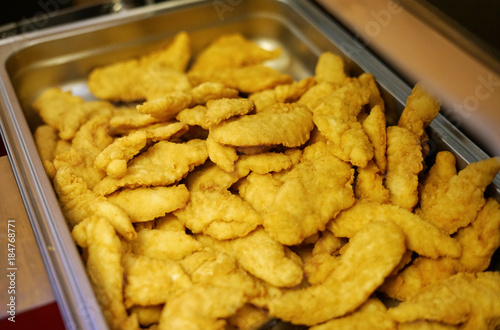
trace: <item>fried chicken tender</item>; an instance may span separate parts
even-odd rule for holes
[[[500,205],[495,199],[489,199],[474,221],[469,226],[459,229],[454,238],[459,242],[462,247],[462,254],[457,258],[452,258],[446,257],[435,259],[426,258],[421,256],[415,259],[412,264],[405,268],[402,272],[390,277],[386,279],[385,283],[381,286],[380,291],[393,298],[404,301],[426,286],[449,277],[460,272],[476,273],[484,271],[489,267],[491,259],[494,253],[500,246]]]
[[[287,147],[297,147],[303,145],[309,138],[310,131],[313,129],[312,113],[303,105],[296,103],[287,104],[285,103],[279,103],[270,107],[267,111],[228,120],[221,123],[210,128],[210,136],[220,143],[233,146],[283,145]]]
[[[459,257],[461,253],[461,248],[459,243],[451,237],[434,226],[425,221],[418,216],[403,208],[389,204],[381,204],[369,201],[359,201],[351,207],[343,211],[328,224],[327,228],[339,237],[352,237],[368,223],[375,221],[387,221],[395,223],[404,232],[408,249],[416,252],[420,255],[436,258],[442,256]]]
[[[106,220],[125,238],[129,240],[135,239],[137,234],[127,213],[118,206],[108,201],[105,197],[99,196],[92,192],[82,178],[78,177],[70,167],[63,167],[58,169],[54,178],[54,187],[60,201],[64,215],[71,227],[73,227],[87,218],[94,215]]]
[[[335,236],[330,231],[326,230],[322,232],[320,237],[314,245],[311,256],[304,262],[304,271],[309,284],[316,285],[323,283],[330,274],[340,263],[340,251],[342,247],[344,247],[348,240],[345,238],[340,238]]]
[[[487,329],[499,324],[500,318],[500,274],[496,272],[486,272],[474,274],[459,273],[447,279],[428,286],[404,302],[388,310],[389,314],[398,322],[409,322],[417,320],[426,320],[442,322],[450,324],[460,324],[465,329]]]
[[[170,297],[169,302],[165,306],[160,317],[158,330],[177,329],[206,329],[208,330],[217,329],[221,330],[225,328],[227,322],[224,318],[228,317],[234,313],[245,304],[246,300],[244,295],[241,289],[229,287],[209,286],[197,285],[188,290],[178,292]]]
[[[141,327],[146,328],[153,330],[159,321],[162,309],[163,309],[163,304],[158,305],[150,306],[133,306],[129,309],[129,313],[136,316]]]
[[[228,119],[233,117],[245,115],[252,111],[254,107],[253,101],[243,98],[235,98],[231,99],[223,98],[222,99],[212,100],[207,103],[207,111],[205,116],[206,126],[210,128],[211,127],[220,123]]]
[[[330,52],[323,52],[319,57],[315,69],[315,74],[314,79],[319,83],[341,83],[345,81],[346,77],[343,59],[339,56]]]
[[[298,101],[299,98],[313,86],[315,85],[315,81],[313,77],[309,77],[303,79],[299,81],[295,81],[289,84],[285,84],[279,85],[272,89],[268,89],[249,95],[249,99],[253,101],[255,105],[255,110],[258,112],[263,111],[270,106],[277,103],[289,103]]]
[[[181,135],[187,131],[188,127],[181,123],[173,122],[171,123],[161,123],[141,128],[123,137],[116,139],[101,152],[96,158],[94,163],[95,167],[106,172],[109,177],[119,178],[125,175],[127,171],[127,162],[140,152],[146,145],[151,143],[170,139]]]
[[[132,251],[134,254],[141,255],[154,259],[167,260],[180,260],[194,252],[201,250],[204,247],[190,235],[186,234],[185,231],[171,230],[147,229],[143,229],[137,233],[137,239],[131,242],[132,247]]]
[[[361,125],[368,136],[374,150],[374,160],[381,173],[385,174],[387,167],[387,160],[386,155],[387,143],[386,120],[385,115],[381,106],[377,105],[372,108],[370,112]]]
[[[53,159],[54,161],[57,146],[59,139],[57,129],[49,125],[42,125],[37,127],[34,133],[35,142],[37,147],[38,152],[42,161],[44,168],[49,178],[53,179],[55,175],[56,170],[53,164]]]
[[[201,191],[191,191],[189,203],[183,208],[173,212],[184,225],[194,233],[203,233],[222,240],[245,236],[263,222],[261,215],[240,197],[226,190],[214,189],[208,189]]]
[[[134,101],[147,98],[146,91],[160,88],[165,82],[173,78],[171,74],[166,74],[165,71],[184,72],[191,57],[190,40],[188,33],[180,32],[174,38],[171,43],[161,50],[154,51],[137,59],[131,59],[96,68],[91,72],[88,78],[88,85],[91,92],[98,98],[115,101]],[[168,85],[178,89],[178,79],[176,79],[177,84]],[[144,88],[141,84],[149,82],[148,88]],[[166,88],[165,93],[174,91]],[[145,74],[149,76],[149,79],[144,78]],[[150,85],[156,82],[155,86]],[[157,89],[154,94],[158,94]]]
[[[261,48],[254,42],[245,38],[244,36],[238,33],[233,33],[220,36],[216,39],[197,56],[190,70],[191,72],[230,67],[240,67],[258,64],[277,57],[281,54],[281,49],[276,49],[271,51]]]
[[[179,112],[187,108],[194,106],[195,102],[193,97],[190,93],[182,92],[170,92],[160,97],[144,102],[143,104],[137,105],[137,110],[143,114],[147,114],[162,121],[170,120],[176,116]]]
[[[123,268],[121,262],[122,255],[121,250],[121,242],[114,229],[106,220],[97,216],[93,216],[86,219],[73,228],[72,237],[80,247],[86,249],[87,253],[86,267],[92,285],[96,294],[97,300],[101,307],[105,318],[111,329],[122,329],[129,328],[130,324],[134,323],[133,317],[128,316],[123,300]]]
[[[123,263],[125,280],[124,291],[124,303],[127,309],[135,305],[145,306],[162,304],[167,302],[169,297],[176,291],[188,289],[192,286],[192,282],[179,263],[173,260],[161,259],[154,259],[143,256],[126,253],[123,257]]]
[[[377,202],[382,203],[389,203],[390,199],[390,194],[388,189],[384,185],[384,177],[381,172],[377,165],[371,160],[366,167],[357,169],[357,175],[355,181],[355,188],[354,190],[356,198],[360,200],[365,200]]]
[[[331,94],[336,90],[342,86],[341,84],[335,84],[324,82],[320,83],[316,83],[313,87],[312,85],[299,99],[298,102],[306,105],[309,109],[313,110],[322,103],[324,98]]]
[[[328,96],[324,97],[320,105],[313,109],[314,114],[313,119],[320,132],[332,143],[332,149],[337,157],[358,167],[365,167],[374,155],[373,147],[367,135],[363,129],[361,123],[357,121],[357,116],[362,109],[362,106],[368,103],[370,92],[357,81],[353,81],[338,89]]]
[[[96,157],[114,140],[108,133],[108,129],[109,117],[105,116],[97,116],[82,125],[71,142],[71,147],[55,156],[53,163],[56,170],[62,167],[68,166],[72,168],[76,175],[82,178],[91,190],[106,174],[105,172],[95,167],[94,164]]]
[[[390,200],[392,204],[411,210],[413,209],[418,202],[418,175],[423,169],[423,160],[422,149],[419,138],[413,133],[405,128],[394,126],[387,127],[387,172],[385,178],[385,184],[390,192]]]
[[[73,95],[68,91],[63,91],[59,88],[50,88],[45,91],[37,98],[33,104],[33,108],[37,111],[44,122],[49,125],[57,129],[59,133],[59,137],[64,140],[71,140],[83,124],[89,119],[95,116],[102,116],[100,115],[110,116],[114,107],[110,103],[102,101],[95,101],[87,102],[83,99]]]
[[[195,87],[190,91],[194,99],[197,104],[202,105],[206,104],[208,101],[226,98],[226,99],[237,98],[239,94],[238,90],[226,86],[220,83],[214,82],[205,82]]]
[[[154,124],[159,122],[159,119],[157,119],[148,114],[144,114],[138,111],[135,106],[134,107],[118,108],[113,109],[113,114],[110,120],[109,125],[109,129],[110,135],[114,136],[127,135],[132,131],[138,128],[143,127]]]
[[[246,298],[250,299],[256,296],[261,296],[264,292],[261,282],[251,275],[240,266],[235,258],[229,254],[223,253],[218,253],[213,249],[205,247],[203,250],[196,252],[180,261],[181,265],[190,276],[194,285],[209,285],[221,287],[231,287],[242,291]]]
[[[230,240],[219,241],[207,236],[197,236],[197,240],[205,246],[212,248],[217,251],[229,254],[235,258],[240,266],[251,274],[269,283],[278,287],[292,287],[298,284],[302,281],[303,275],[302,265],[300,259],[284,246],[272,238],[261,228],[259,228],[246,236]]]
[[[398,122],[398,126],[406,128],[417,136],[421,142],[425,142],[428,138],[425,129],[432,121],[436,117],[440,110],[440,102],[432,96],[424,89],[420,83],[417,83],[414,87],[411,94],[408,98],[404,109]]]
[[[250,94],[273,88],[279,85],[292,83],[293,79],[290,75],[282,73],[269,67],[262,65],[252,65],[254,66],[213,68],[202,71],[190,71],[188,75],[192,85],[197,86],[206,82],[213,82],[220,83],[228,87],[236,89],[240,92]]]
[[[435,185],[431,180],[429,187],[424,186],[420,201],[420,207],[417,211],[423,218],[449,234],[455,233],[458,229],[466,226],[475,219],[478,211],[482,208],[486,201],[484,197],[484,192],[486,188],[492,181],[500,169],[500,157],[494,157],[492,158],[480,161],[471,164],[462,169],[458,174],[451,176],[450,170],[442,170],[450,174],[444,176],[443,180],[433,179],[440,183]],[[436,166],[441,166],[439,161]],[[448,179],[446,183],[444,179]]]
[[[385,105],[384,101],[381,96],[376,82],[372,74],[368,73],[362,73],[358,78],[362,85],[370,91],[369,101],[368,104],[371,109],[378,106],[384,114],[385,111]]]
[[[206,140],[207,144],[207,149],[209,156],[210,160],[218,165],[219,167],[228,172],[233,172],[235,169],[235,162],[239,157],[235,148],[221,144],[216,141],[209,135]]]
[[[369,298],[366,302],[353,312],[343,317],[333,319],[321,324],[311,327],[310,330],[323,330],[336,329],[343,330],[341,329],[349,330],[355,328],[355,329],[386,330],[392,330],[397,329],[396,323],[387,313],[387,309],[383,303],[377,298]]]
[[[197,166],[203,164],[208,156],[205,141],[199,140],[192,140],[181,144],[165,141],[158,142],[143,153],[131,160],[128,165],[127,174],[118,179],[110,177],[106,177],[94,187],[94,192],[100,195],[108,195],[120,188],[125,187],[131,188],[151,186],[167,186],[180,180]]]
[[[197,105],[191,108],[187,108],[179,112],[176,116],[176,120],[182,123],[186,124],[190,126],[199,126],[204,129],[208,131],[208,127],[206,124],[205,115],[206,117],[207,107],[202,105]]]
[[[267,311],[263,309],[247,303],[240,308],[237,312],[228,318],[228,327],[231,329],[250,330],[259,328],[267,322],[269,318]]]
[[[281,179],[274,178],[270,184],[261,185],[259,181],[245,187],[246,191],[240,190],[240,194],[256,209],[263,214],[264,221],[263,226],[272,237],[281,243],[287,245],[295,245],[300,243],[306,238],[324,229],[327,222],[342,210],[351,206],[354,202],[354,194],[352,189],[353,171],[351,167],[331,154],[325,143],[316,143],[306,148],[300,162],[292,167]],[[265,203],[263,208],[261,202]]]
[[[271,315],[296,324],[313,325],[327,321],[331,319],[345,315],[363,304],[399,262],[405,251],[404,235],[397,226],[389,222],[373,222],[367,225],[350,240],[339,264],[323,284],[300,289],[286,291],[281,295],[270,298],[268,305]]]
[[[165,187],[140,187],[133,189],[123,189],[107,196],[109,201],[119,206],[128,213],[132,222],[142,222],[154,220],[155,218],[163,216],[168,213],[183,207],[188,203],[190,195],[185,185],[181,185]]]

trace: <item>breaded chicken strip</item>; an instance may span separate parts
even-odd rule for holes
[[[420,207],[417,211],[424,219],[439,228],[450,234],[455,233],[458,229],[466,226],[474,220],[478,212],[486,202],[484,195],[485,188],[489,185],[500,170],[500,157],[495,157],[470,164],[453,176],[453,168],[445,162],[438,160],[434,166],[447,166],[442,170],[435,168],[436,174],[432,176],[424,187],[421,196]]]
[[[334,153],[337,157],[358,167],[365,167],[374,155],[373,147],[360,122],[358,122],[357,117],[361,110],[363,105],[367,104],[369,100],[369,91],[361,86],[360,81],[353,81],[336,90],[331,94],[323,98],[321,104],[312,110],[314,114],[313,119],[320,132],[332,143]]]
[[[363,304],[399,262],[405,251],[404,236],[397,226],[388,222],[372,222],[366,226],[350,240],[339,264],[323,284],[299,289],[289,290],[278,296],[270,297],[268,304],[271,315],[295,324],[314,325],[346,314],[354,310]]]
[[[390,192],[390,200],[392,204],[411,210],[414,208],[418,201],[418,175],[423,169],[423,160],[422,149],[419,138],[413,133],[405,128],[394,126],[387,127],[387,171],[385,179],[385,184]]]
[[[119,238],[116,234],[115,229],[104,219],[97,216],[93,216],[86,219],[73,228],[72,236],[78,245],[87,251],[86,268],[98,302],[102,309],[105,318],[111,329],[135,329],[138,327],[137,320],[134,316],[129,317],[126,310],[123,300],[123,289],[124,285],[122,260],[122,245]]]
[[[437,258],[443,256],[459,257],[461,253],[461,248],[459,243],[448,235],[422,219],[418,216],[403,208],[389,204],[384,204],[368,201],[358,201],[354,206],[343,211],[328,224],[328,229],[334,233],[337,237],[352,237],[368,223],[374,221],[387,221],[395,223],[402,230],[405,235],[407,248],[421,255]]]

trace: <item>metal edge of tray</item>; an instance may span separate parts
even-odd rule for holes
[[[43,191],[53,188],[47,186],[48,180],[38,180],[35,174],[44,169],[40,159],[29,159],[29,155],[36,151],[34,144],[24,140],[18,133],[21,125],[21,130],[28,130],[26,121],[14,121],[14,108],[20,109],[12,85],[2,83],[0,105],[6,113],[0,112],[0,121],[3,137],[6,142],[10,160],[34,230],[38,233],[37,240],[63,315],[67,325],[73,322],[80,328],[99,328],[106,327],[87,278],[82,280],[81,275],[86,276],[83,266],[72,262],[77,250],[60,253],[69,240],[73,245],[68,230],[59,230],[63,224],[57,222],[54,218],[62,217],[62,214],[53,215],[48,211],[57,206],[57,201],[43,196]],[[373,74],[380,85],[392,93],[395,99],[404,104],[411,91],[410,87],[364,46],[356,42],[349,33],[313,4],[306,1],[294,1],[276,0],[297,12],[364,70]],[[96,18],[84,23],[75,23],[68,26],[51,28],[41,33],[17,41],[19,47],[27,46],[35,42],[41,42],[45,39],[85,31],[91,31],[121,24],[124,20],[145,18],[159,10],[165,10],[203,3],[203,1],[194,1],[176,6],[162,4],[130,11],[121,16],[116,15],[110,19]],[[430,128],[450,145],[455,146],[468,163],[488,157],[440,114]],[[37,221],[38,217],[51,220],[48,228],[41,228]],[[61,273],[69,271],[67,265],[71,265],[71,274],[61,277]],[[10,105],[5,100],[15,100]],[[6,118],[7,113],[11,114],[13,118]],[[453,131],[450,138],[448,131]],[[72,292],[77,287],[79,292]],[[5,71],[3,66],[0,72]]]

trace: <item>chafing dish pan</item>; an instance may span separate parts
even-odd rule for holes
[[[31,107],[33,100],[46,88],[59,86],[87,99],[93,98],[85,85],[86,78],[91,69],[97,66],[132,57],[153,49],[164,43],[182,29],[192,36],[194,54],[219,35],[228,32],[240,32],[265,47],[281,46],[285,54],[270,65],[299,79],[313,74],[317,58],[322,51],[332,51],[342,56],[351,75],[369,72],[376,78],[386,102],[389,122],[395,123],[412,88],[320,8],[310,1],[264,0],[228,0],[224,1],[169,1],[105,16],[15,35],[0,41],[0,115],[2,136],[7,145],[8,153],[49,277],[67,329],[99,329],[107,327],[96,300],[77,249],[72,240],[49,179],[46,175],[35,145],[32,133],[41,122]],[[450,150],[456,155],[460,168],[473,161],[489,158],[441,114],[429,126],[429,134],[432,139],[429,160],[439,150]],[[496,177],[490,193],[498,197],[500,193],[500,176]]]

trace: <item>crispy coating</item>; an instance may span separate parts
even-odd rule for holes
[[[176,115],[176,120],[182,123],[186,124],[190,126],[199,126],[204,129],[208,130],[208,126],[206,124],[205,115],[206,117],[207,107],[202,105],[196,105],[196,106],[182,110]]]
[[[240,308],[237,312],[228,318],[228,325],[230,329],[250,330],[259,328],[266,323],[269,319],[268,312],[263,309],[247,303]]]
[[[369,298],[366,302],[353,312],[343,317],[333,319],[319,325],[315,325],[309,329],[314,330],[343,329],[347,330],[355,328],[355,329],[378,330],[393,330],[397,329],[396,323],[387,313],[387,309],[379,299],[375,298]]]
[[[168,122],[155,124],[141,128],[123,137],[116,139],[101,152],[96,158],[94,163],[95,167],[106,172],[107,175],[114,178],[119,178],[125,175],[127,171],[127,162],[140,152],[148,144],[155,142],[171,139],[181,135],[187,131],[188,126],[177,122],[170,123]]]
[[[362,126],[369,138],[374,150],[374,160],[381,173],[385,174],[387,167],[387,160],[386,155],[387,143],[386,120],[383,110],[380,106],[376,105],[371,110],[369,114],[363,122]]]
[[[355,188],[354,190],[356,198],[360,200],[367,200],[382,203],[389,203],[390,199],[390,194],[388,189],[384,185],[384,177],[377,165],[371,160],[366,167],[357,169],[357,175],[355,181]]]
[[[52,179],[55,177],[56,170],[53,164],[53,161],[55,157],[57,145],[59,140],[58,134],[56,129],[49,125],[42,125],[37,127],[34,133],[34,136],[37,148],[39,154],[46,172],[48,176]]]
[[[398,122],[398,126],[406,128],[417,136],[422,142],[427,140],[427,134],[425,133],[425,129],[432,121],[436,117],[440,110],[440,102],[432,96],[424,89],[420,83],[417,83],[414,87],[411,94],[408,98],[404,109]]]
[[[217,329],[221,330],[225,328],[226,322],[225,318],[233,314],[246,303],[246,299],[241,289],[229,287],[195,285],[189,290],[181,291],[171,296],[168,304],[165,305],[160,318],[159,327],[160,330],[177,329],[206,329],[208,330]]]
[[[209,156],[210,160],[218,165],[219,167],[228,172],[233,172],[235,169],[235,162],[239,157],[234,147],[224,145],[219,143],[215,140],[209,135],[206,140],[207,142],[207,149]]]
[[[179,262],[185,270],[190,276],[194,284],[199,285],[209,285],[221,287],[230,287],[242,291],[246,298],[250,298],[263,294],[263,289],[260,281],[252,276],[239,265],[237,261],[232,255],[224,253],[218,253],[211,248],[204,247],[203,250],[193,253]]]
[[[323,52],[319,57],[315,69],[315,74],[314,79],[319,83],[342,83],[346,78],[343,59],[339,56],[330,52]]]
[[[369,100],[368,104],[371,109],[378,106],[384,114],[385,111],[385,105],[384,101],[381,96],[376,82],[372,74],[368,73],[362,73],[358,78],[362,85],[364,85],[370,92]]]
[[[190,70],[191,72],[196,71],[202,71],[210,69],[233,67],[240,67],[258,64],[264,61],[278,57],[281,53],[281,49],[276,49],[271,51],[260,48],[257,44],[238,33],[233,33],[220,36],[216,39],[197,56]]]
[[[280,103],[274,105],[264,112],[232,119],[223,122],[210,128],[210,133],[213,138],[220,143],[235,146],[279,145],[283,145],[287,147],[295,147],[303,145],[309,138],[309,134],[313,127],[312,114],[306,107],[297,103],[290,104]]]
[[[391,203],[410,210],[414,208],[418,201],[418,175],[423,169],[423,158],[421,145],[417,136],[405,128],[394,126],[387,127],[387,171],[385,179],[385,183],[390,192],[390,197]]]
[[[300,283],[303,277],[302,265],[299,258],[295,256],[282,245],[272,238],[262,229],[258,229],[246,236],[231,240],[218,241],[207,236],[198,236],[198,241],[207,246],[219,251],[232,255],[238,262],[242,268],[258,278],[260,278],[273,285],[280,287],[292,287]]]
[[[172,71],[177,72],[181,72],[185,70],[190,59],[191,54],[190,45],[190,39],[188,34],[184,32],[180,32],[174,38],[171,43],[163,49],[152,52],[137,59],[131,59],[96,68],[91,72],[88,78],[88,85],[91,92],[98,98],[116,101],[133,101],[147,98],[147,91],[154,90],[154,94],[159,94],[157,89],[163,88],[165,92],[173,92],[169,88],[165,88],[165,81],[172,80],[174,73],[170,74]],[[176,84],[168,85],[178,91],[179,79],[174,79]],[[148,86],[143,86],[146,82]]]
[[[136,315],[140,326],[144,328],[148,327],[152,330],[154,329],[152,325],[157,324],[159,321],[160,316],[163,308],[163,304],[159,305],[149,306],[132,306],[129,311],[131,315]]]
[[[162,96],[145,102],[137,106],[137,110],[142,113],[147,114],[162,121],[166,121],[171,119],[175,117],[179,112],[187,108],[194,106],[195,104],[193,96],[189,93],[183,92],[171,92]]]
[[[148,114],[144,114],[138,111],[135,106],[134,107],[118,108],[113,108],[113,114],[111,118],[109,123],[109,127],[110,135],[115,136],[125,135],[138,128],[147,126],[159,122],[159,120],[155,118]]]
[[[435,186],[434,190],[426,189],[422,192],[419,212],[423,218],[449,234],[455,233],[458,229],[466,226],[474,220],[478,212],[485,203],[484,192],[486,188],[492,181],[500,169],[500,157],[495,157],[473,163],[467,166],[456,175],[450,177],[446,174],[445,178],[449,178],[448,182],[440,182],[440,184]]]
[[[190,91],[195,101],[198,105],[202,105],[206,104],[209,100],[215,100],[225,98],[229,99],[238,97],[239,93],[236,89],[228,87],[220,83],[214,82],[205,82],[195,87]]]
[[[92,215],[96,215],[103,219],[107,220],[123,237],[129,240],[136,239],[136,232],[127,213],[122,209],[116,205],[110,202],[104,197],[97,195],[89,189],[83,179],[77,176],[70,167],[63,167],[58,169],[54,179],[54,187],[62,207],[63,212],[71,228]]]
[[[97,168],[93,165],[97,156],[113,141],[112,137],[108,135],[108,128],[109,118],[106,116],[97,116],[82,125],[71,142],[71,147],[56,155],[53,163],[56,170],[62,167],[68,166],[72,168],[76,175],[82,178],[91,190],[105,175],[105,172]]]
[[[344,247],[348,240],[345,238],[341,238],[334,236],[330,231],[326,230],[322,232],[320,237],[314,245],[311,256],[304,262],[304,271],[310,285],[317,285],[323,283],[334,269],[340,264],[340,251],[342,247]]]
[[[262,224],[262,217],[246,202],[240,197],[231,193],[227,190],[213,189],[208,189],[203,191],[192,191],[190,194],[190,199],[188,203],[184,208],[174,211],[174,213],[184,225],[194,233],[203,233],[218,239],[230,239],[244,236],[254,230],[258,225]]]
[[[225,67],[200,71],[190,71],[188,75],[191,82],[194,86],[207,82],[213,82],[220,83],[228,87],[233,88],[243,93],[251,94],[275,87],[279,85],[292,83],[293,79],[290,75],[282,73],[269,67],[261,65],[252,65],[254,66],[236,67]]]
[[[121,242],[114,229],[107,221],[97,216],[92,216],[79,223],[72,231],[72,237],[79,246],[87,250],[87,258],[86,263],[87,271],[98,301],[103,311],[104,316],[111,329],[123,329],[125,324],[130,322],[123,300],[123,268],[121,262]]]
[[[183,231],[173,230],[143,229],[137,233],[137,239],[131,242],[133,253],[155,259],[166,260],[179,260],[193,253],[202,249],[202,245],[196,241],[193,237],[187,234]]]
[[[458,242],[432,225],[422,219],[418,216],[403,208],[389,204],[380,204],[375,202],[365,201],[358,201],[354,206],[341,212],[335,219],[328,224],[328,229],[332,231],[337,237],[352,237],[368,223],[374,221],[387,221],[395,223],[405,233],[407,248],[421,255],[437,258],[443,256],[459,257],[461,253],[461,248]]]
[[[459,229],[454,237],[463,247],[463,252],[459,260],[467,272],[480,272],[485,270],[489,267],[491,259],[496,250],[500,247],[500,204],[494,199],[490,198],[479,212],[475,220],[466,227]]]
[[[406,300],[421,289],[431,284],[449,277],[460,272],[464,272],[475,273],[485,271],[489,266],[493,253],[497,250],[500,245],[500,207],[496,200],[490,199],[480,212],[475,220],[468,226],[459,230],[455,237],[462,247],[462,253],[459,258],[452,258],[446,257],[435,259],[420,257],[416,258],[411,265],[407,267],[400,273],[394,276],[389,277],[381,287],[380,290],[389,296],[401,300]]]
[[[181,144],[165,141],[158,142],[146,151],[129,162],[127,174],[118,179],[109,177],[105,178],[94,187],[94,192],[100,195],[107,195],[123,187],[134,188],[142,186],[167,186],[180,180],[190,172],[196,166],[204,163],[208,156],[205,141],[199,140],[193,140]]]
[[[357,117],[361,110],[363,105],[367,104],[369,97],[369,92],[366,88],[362,88],[361,84],[357,81],[353,81],[335,91],[322,99],[322,103],[313,109],[314,115],[313,120],[319,130],[332,144],[335,155],[344,161],[349,162],[358,167],[365,167],[373,157],[374,153],[372,145],[360,122],[358,122]]]
[[[498,324],[500,317],[500,274],[496,272],[486,272],[475,274],[459,273],[449,278],[426,287],[406,301],[393,308],[389,309],[388,313],[398,322],[408,322],[421,319],[452,324],[462,323],[462,327],[466,329],[486,329]]]
[[[83,124],[89,119],[95,116],[110,116],[114,108],[110,103],[102,101],[94,101],[86,102],[81,98],[73,95],[68,91],[63,91],[58,88],[50,88],[45,91],[37,98],[33,104],[33,108],[37,111],[45,123],[57,129],[59,133],[59,137],[64,140],[71,140]]]
[[[298,102],[306,105],[309,109],[313,110],[323,102],[323,98],[326,97],[342,86],[341,84],[335,84],[325,82],[321,83],[317,83],[311,87],[299,98]]]
[[[233,117],[245,115],[252,111],[254,107],[253,101],[243,98],[235,98],[231,99],[225,98],[221,98],[223,99],[212,100],[207,103],[207,111],[205,116],[206,126],[210,128],[211,127],[220,123],[228,119]]]
[[[172,295],[175,291],[189,289],[192,284],[190,278],[184,271],[179,263],[173,260],[161,259],[154,259],[143,256],[126,253],[123,257],[123,263],[125,280],[124,293],[124,303],[127,308],[136,305],[145,306],[162,304],[167,302],[170,295]]]
[[[123,189],[107,196],[109,201],[119,206],[128,213],[132,222],[144,222],[153,220],[175,210],[182,208],[188,203],[190,195],[185,185],[181,185],[165,187],[140,187],[133,189]]]
[[[268,303],[271,315],[275,316],[292,323],[310,325],[321,323],[333,318],[342,316],[354,310],[363,304],[399,262],[405,251],[404,236],[396,225],[386,222],[372,222],[366,226],[350,240],[339,265],[331,274],[329,278],[323,284],[300,289],[286,291],[281,295],[271,298]]]
[[[353,172],[349,165],[330,154],[324,143],[317,143],[306,148],[300,162],[292,167],[290,171],[286,173],[282,179],[271,178],[271,184],[260,185],[261,179],[253,184],[246,187],[245,193],[240,189],[240,194],[256,209],[263,213],[264,227],[269,234],[282,244],[291,245],[299,244],[306,238],[324,229],[327,222],[342,210],[351,206],[354,202],[354,195],[352,190]]]
[[[272,89],[268,89],[249,95],[249,99],[253,101],[255,105],[255,110],[258,112],[263,111],[270,106],[277,103],[289,103],[298,101],[301,96],[305,93],[313,86],[315,85],[315,81],[313,77],[308,77],[299,81],[295,81],[289,84],[279,85]]]

